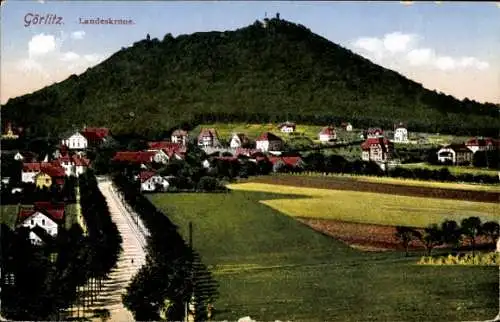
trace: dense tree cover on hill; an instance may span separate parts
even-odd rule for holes
[[[193,295],[196,300],[195,308],[196,312],[195,321],[207,321],[207,305],[215,300],[218,287],[207,268],[203,264],[199,256],[185,241],[179,233],[175,225],[143,195],[139,191],[134,183],[122,174],[115,174],[114,183],[125,200],[140,217],[146,226],[150,234],[147,240],[147,257],[146,264],[141,268],[127,288],[127,292],[123,297],[124,305],[132,311],[136,320],[160,320],[161,315],[166,316],[166,320],[179,321],[183,319],[185,305]]]
[[[189,125],[201,121],[246,121],[257,122],[280,121],[286,118],[303,123],[327,124],[333,121],[348,120],[361,127],[375,126],[392,127],[393,122],[405,121],[411,130],[469,135],[496,135],[499,127],[498,106],[491,104],[481,104],[467,99],[460,101],[451,96],[431,91],[393,71],[385,69],[356,54],[312,32],[305,27],[284,20],[270,19],[267,28],[258,21],[251,25],[234,31],[216,32],[202,32],[174,37],[168,33],[161,41],[157,39],[142,40],[117,52],[105,61],[80,75],[73,75],[64,81],[44,88],[34,93],[9,100],[2,108],[3,119],[12,121],[16,126],[23,126],[30,135],[50,136],[72,127],[87,124],[110,127],[115,134],[137,132],[152,137],[164,135],[165,131],[182,124]]]

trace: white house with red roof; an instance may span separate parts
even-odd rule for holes
[[[177,143],[182,145],[185,146],[187,145],[189,136],[187,131],[180,129],[178,129],[172,132],[171,139],[172,143]]]
[[[67,147],[71,150],[83,150],[87,149],[89,145],[98,145],[106,141],[106,139],[109,134],[109,130],[106,128],[98,128],[84,127],[83,131],[77,131],[65,137],[61,142],[61,144]]]
[[[326,126],[328,127],[324,127],[319,133],[319,139],[321,143],[328,143],[334,140],[336,140],[337,137],[335,128],[332,126]]]
[[[444,163],[449,162],[453,164],[470,164],[473,159],[473,153],[471,149],[464,144],[451,144],[443,147],[437,152],[438,161]]]
[[[148,147],[147,152],[154,152],[153,161],[159,163],[166,164],[173,158],[180,160],[184,158],[184,155],[186,151],[186,147],[179,143],[175,143],[163,141],[158,141],[154,142],[148,142]]]
[[[26,209],[21,208],[18,214],[18,226],[26,227],[31,230],[29,236],[32,243],[38,245],[42,243],[42,238],[36,234],[33,230],[37,226],[43,229],[48,234],[53,237],[57,236],[59,227],[64,221],[65,211],[63,203],[39,202],[35,202],[33,207]]]
[[[203,147],[220,147],[221,145],[217,131],[213,128],[205,129],[206,128],[202,129],[198,137],[198,146]]]
[[[67,147],[72,150],[83,150],[87,148],[88,146],[88,142],[87,138],[80,133],[80,131],[79,131],[65,138],[61,141],[61,144]]]
[[[371,161],[380,162],[384,163],[389,161],[391,158],[394,150],[392,142],[391,142],[384,137],[369,137],[366,141],[361,144],[362,154],[362,160],[367,161]]]
[[[370,128],[366,131],[365,132],[365,138],[376,138],[383,137],[384,135],[384,133],[382,129],[378,128]]]
[[[278,129],[279,128],[281,132],[286,133],[291,133],[295,132],[296,128],[296,124],[292,122],[287,122],[289,121],[282,123],[278,125]]]
[[[90,164],[90,160],[86,158],[76,155],[71,156],[68,154],[62,155],[57,159],[62,167],[64,168],[66,176],[75,176],[77,177],[86,172],[86,171]]]
[[[141,186],[141,192],[150,192],[157,191],[158,187],[161,187],[161,189],[166,190],[169,186],[168,180],[160,175],[153,171],[141,171],[137,178],[140,182]]]
[[[283,140],[277,136],[269,132],[263,132],[256,140],[256,149],[262,151],[262,152],[275,151],[280,151],[283,147]]]
[[[497,141],[491,138],[475,137],[466,141],[465,144],[470,150],[474,153],[478,151],[488,151],[498,149],[499,145]]]
[[[60,163],[56,160],[51,162],[31,162],[23,163],[23,166],[21,174],[21,181],[25,183],[35,183],[35,178],[38,174],[44,170],[53,171],[51,172],[59,171],[62,167]]]
[[[276,172],[283,167],[287,167],[293,170],[294,169],[302,169],[306,165],[305,164],[300,156],[279,156],[281,157],[271,156],[273,157],[269,157],[269,161],[273,164],[273,171]]]
[[[244,147],[242,146],[248,147],[248,146],[250,143],[250,141],[248,137],[243,133],[233,133],[232,137],[230,141],[230,148],[232,149],[236,149]]]

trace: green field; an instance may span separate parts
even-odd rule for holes
[[[331,219],[370,224],[393,225],[405,225],[415,227],[426,227],[431,224],[441,222],[445,219],[459,221],[470,216],[479,216],[483,221],[497,220],[500,208],[497,204],[446,199],[439,199],[354,191],[308,188],[260,183],[242,183],[227,186],[233,190],[256,191],[266,191],[278,194],[305,196],[305,198],[283,198],[259,201],[270,207],[293,217],[297,216],[301,217]]]
[[[405,168],[421,168],[433,170],[439,170],[443,168],[448,168],[451,174],[455,175],[464,174],[484,175],[488,175],[497,176],[499,171],[492,169],[484,169],[465,166],[448,166],[432,165],[424,163],[412,163],[408,164],[402,164],[398,166]]]
[[[463,143],[469,139],[471,138],[469,137],[462,136],[442,135],[435,134],[427,136],[427,139],[430,144],[437,145],[445,145],[455,143]]]
[[[10,227],[14,229],[18,213],[18,205],[0,205],[1,218],[1,222],[6,224]],[[72,226],[73,223],[77,223],[76,212],[76,204],[67,204],[65,209],[66,215],[65,224],[65,228],[68,229]],[[29,205],[25,205],[22,207],[29,207]]]
[[[282,133],[277,127],[279,123],[269,124],[262,124],[228,123],[214,123],[212,124],[204,124],[197,127],[192,131],[193,137],[197,137],[199,134],[202,128],[215,128],[217,131],[221,139],[230,141],[233,133],[243,133],[252,139],[256,139],[262,132],[270,132],[277,135],[286,141],[288,141],[291,135],[286,133]],[[318,141],[318,134],[324,126],[304,125],[297,124],[296,131],[296,135],[302,135],[314,141]],[[337,135],[339,140],[345,140],[350,141],[359,139],[359,131],[347,132],[337,129]]]
[[[418,258],[405,258],[399,252],[376,253],[366,253],[355,250],[338,241],[316,232],[293,219],[265,205],[259,201],[285,198],[295,200],[301,196],[265,193],[257,191],[233,191],[228,194],[157,194],[148,196],[178,226],[181,233],[187,239],[188,225],[191,220],[194,228],[193,240],[195,249],[200,253],[204,262],[212,271],[220,286],[220,296],[215,304],[216,320],[235,320],[246,315],[258,320],[337,321],[421,321],[481,320],[494,318],[498,310],[498,267],[429,267],[416,265]]]

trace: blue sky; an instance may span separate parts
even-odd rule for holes
[[[313,31],[384,66],[395,70],[433,89],[437,89],[461,98],[467,97],[483,101],[500,102],[500,5],[490,2],[479,3],[415,2],[410,5],[394,2],[304,2],[294,1],[278,2],[208,1],[204,2],[136,1],[92,1],[88,2],[70,1],[21,1],[7,0],[1,7],[1,25],[2,103],[8,98],[23,94],[64,79],[73,73],[81,73],[87,68],[100,62],[114,52],[144,38],[147,33],[161,40],[166,33],[171,33],[175,36],[199,31],[222,30],[234,30],[264,18],[265,12],[270,18],[278,11],[283,19],[303,24]],[[31,25],[25,28],[25,16],[30,13],[42,15],[53,14],[62,17],[63,25]],[[134,25],[83,25],[78,23],[79,18],[133,19]]]

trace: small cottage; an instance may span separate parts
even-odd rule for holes
[[[141,192],[153,192],[159,190],[166,190],[169,186],[169,182],[165,178],[153,171],[141,171],[138,176],[138,180],[140,181],[141,187]]]
[[[239,148],[246,147],[250,144],[250,140],[249,139],[245,134],[241,133],[234,133],[230,141],[230,148],[235,149]]]
[[[404,144],[408,143],[408,132],[405,126],[401,123],[399,124],[394,126],[394,140],[392,140],[396,143],[402,143]]]
[[[394,148],[392,143],[384,137],[371,137],[361,144],[362,154],[362,160],[366,161],[385,162],[389,161],[392,157],[393,152]]]
[[[203,147],[221,147],[221,145],[218,134],[214,128],[209,128],[211,129],[202,129],[199,136],[198,137],[198,146]]]
[[[288,122],[287,120],[287,122],[279,124],[278,127],[282,133],[291,133],[295,132],[296,128],[296,124],[291,122]]]
[[[40,235],[36,233],[35,227],[41,227],[47,234],[53,237],[57,236],[60,225],[64,223],[65,215],[64,203],[39,202],[35,202],[33,207],[25,209],[21,208],[18,214],[17,225],[19,227],[26,227],[30,229],[29,239],[33,244],[38,245],[43,243]]]
[[[262,152],[275,151],[280,151],[283,147],[283,143],[282,139],[275,135],[269,132],[264,132],[257,138],[256,143],[256,149],[262,151]]]
[[[178,129],[172,132],[171,139],[172,143],[176,143],[186,146],[188,142],[188,132],[181,129]]]
[[[442,147],[437,153],[438,161],[444,163],[448,163],[456,165],[468,165],[472,162],[473,158],[473,151],[464,144],[452,144]]]
[[[328,127],[324,127],[319,133],[319,139],[321,143],[328,143],[333,141],[336,140],[337,136],[336,133],[335,128],[331,126],[326,126]]]

